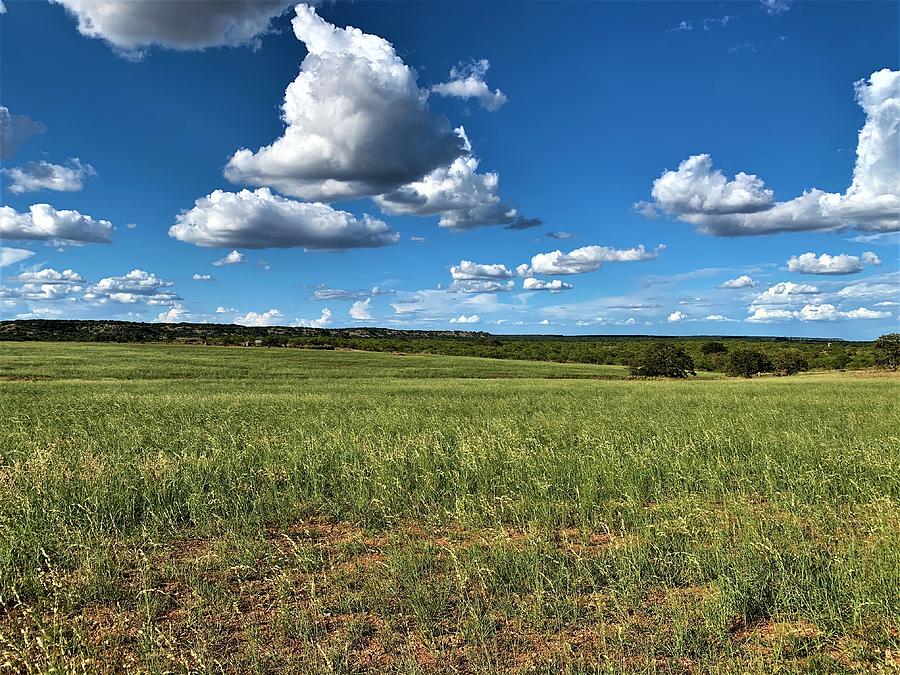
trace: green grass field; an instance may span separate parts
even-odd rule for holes
[[[851,373],[746,380],[634,381],[619,367],[350,352],[142,345],[2,343],[0,358],[0,671],[317,673],[328,672],[899,672],[900,649],[900,379]]]

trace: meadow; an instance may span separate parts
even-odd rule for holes
[[[900,649],[900,378],[872,372],[836,372],[744,380],[703,373],[687,381],[631,380],[624,367],[460,357],[287,349],[31,342],[0,344],[0,672],[481,673],[504,672],[899,672]]]

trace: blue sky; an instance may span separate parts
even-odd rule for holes
[[[0,19],[0,120],[2,126],[3,319],[43,317],[484,330],[500,333],[776,334],[864,339],[897,329],[900,92],[898,5],[890,2],[441,3],[333,2],[310,8],[277,0],[181,3],[62,0],[58,3],[6,0]]]

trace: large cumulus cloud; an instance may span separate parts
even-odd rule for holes
[[[265,187],[253,191],[245,190],[235,193],[218,190],[196,201],[194,207],[178,215],[175,224],[169,230],[170,236],[185,242],[207,247],[279,248],[298,247],[309,249],[337,250],[386,246],[397,242],[400,236],[381,220],[365,215],[359,218],[347,212],[336,210],[326,204],[302,202],[277,196]]]
[[[900,230],[900,72],[886,69],[873,73],[869,78],[855,83],[856,99],[867,117],[859,134],[856,163],[851,184],[844,193],[831,193],[814,188],[791,200],[780,202],[774,201],[774,194],[758,176],[741,172],[730,180],[713,167],[711,156],[705,154],[695,155],[683,161],[676,170],[664,172],[654,183],[651,191],[652,203],[637,203],[637,209],[648,215],[661,212],[692,224],[702,233],[719,236],[755,235],[789,231],[828,230],[851,226],[863,231],[884,232]]]
[[[338,28],[319,17],[314,8],[298,4],[292,24],[296,36],[309,50],[296,79],[287,87],[281,114],[286,125],[283,136],[259,150],[239,149],[226,165],[225,175],[232,182],[272,187],[286,194],[313,200],[330,200],[382,194],[418,179],[464,154],[463,142],[446,119],[429,111],[427,91],[418,87],[416,74],[399,58],[389,41],[352,27]]]
[[[77,29],[84,37],[103,39],[119,52],[131,57],[140,57],[147,48],[155,45],[176,50],[196,50],[219,46],[258,45],[260,35],[270,31],[272,19],[285,11],[293,4],[291,0],[52,0],[64,7],[77,21]]]

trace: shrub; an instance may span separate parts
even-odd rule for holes
[[[895,372],[900,364],[900,333],[891,333],[880,336],[874,343],[875,357],[876,364],[888,368]]]
[[[695,374],[693,361],[684,349],[665,342],[655,342],[645,347],[632,358],[629,368],[631,374],[644,377],[659,377],[682,378]]]
[[[779,375],[792,375],[809,370],[809,364],[807,359],[799,350],[786,350],[779,353],[774,357],[773,362],[774,371]]]
[[[756,374],[764,372],[771,372],[774,366],[766,355],[758,351],[748,348],[739,348],[729,352],[726,364],[726,371],[729,375],[738,376],[749,378]]]

